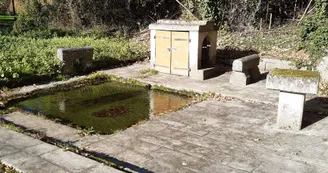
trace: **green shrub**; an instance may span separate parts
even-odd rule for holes
[[[92,46],[94,49],[94,58],[95,62],[101,62],[107,65],[116,65],[119,63],[124,61],[135,60],[146,57],[146,46],[130,42],[129,40],[123,39],[112,39],[106,38],[100,39],[96,39],[89,37],[84,38],[80,37],[63,37],[61,38],[57,37],[50,39],[39,39],[26,37],[4,36],[0,36],[0,45],[4,45],[0,49],[0,80],[8,80],[22,77],[24,76],[37,75],[58,74],[61,64],[57,58],[56,53],[58,48],[66,48],[77,47]]]
[[[50,21],[51,13],[53,7],[45,1],[43,0],[30,0],[32,1],[27,1],[23,7],[25,10],[21,12],[18,16],[17,20],[14,24],[14,32],[17,34],[21,34],[26,31],[37,29],[45,29],[47,28]]]
[[[315,67],[318,62],[326,55],[328,47],[328,20],[326,12],[327,4],[326,0],[319,0],[315,1],[315,7],[316,13],[312,16],[307,17],[307,19],[302,22],[301,35],[302,42],[301,43],[301,48],[306,50],[306,51],[310,53],[311,67]]]
[[[44,39],[48,39],[56,37],[74,36],[78,34],[73,31],[68,30],[54,29],[33,29],[35,30],[30,30],[22,33],[18,36],[21,36],[29,38]]]

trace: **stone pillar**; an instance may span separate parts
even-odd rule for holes
[[[202,48],[199,48],[199,33],[196,31],[190,31],[189,34],[190,43],[189,44],[189,67],[191,70],[192,71],[196,71],[198,70],[200,65],[200,61],[201,51],[198,50]]]
[[[305,98],[305,94],[298,94],[286,92],[281,91],[279,95],[279,104],[278,108],[277,125],[279,128],[287,130],[294,130],[296,131],[301,129],[303,113],[304,109]]]
[[[305,100],[305,94],[317,94],[319,82],[319,73],[312,71],[295,70],[279,69],[274,69],[268,74],[266,84],[266,88],[280,91],[279,98],[278,110],[277,123],[278,128],[297,131],[301,129]]]

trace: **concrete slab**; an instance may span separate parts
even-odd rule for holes
[[[280,92],[279,101],[278,112],[277,123],[278,127],[287,130],[301,130],[304,106],[305,96],[304,94],[297,94],[284,92]]]
[[[42,133],[48,137],[59,139],[63,142],[74,142],[81,138],[78,134],[78,130],[75,129],[67,126],[63,126],[60,124],[47,119],[30,114],[18,112],[15,112],[2,116],[3,119],[10,122],[14,122],[16,124],[24,127],[29,130],[40,131],[38,132]],[[57,130],[52,130],[55,129]]]
[[[90,169],[95,170],[106,172],[122,172],[115,169],[107,166],[103,166],[102,164],[87,158],[81,156],[71,152],[66,152],[59,148],[35,139],[31,137],[18,133],[2,127],[0,127],[0,134],[8,134],[12,137],[7,139],[6,135],[0,136],[0,139],[6,139],[0,143],[0,158],[1,162],[5,164],[13,167],[17,170],[25,173],[36,173],[53,172],[66,173],[70,172],[74,173],[86,171]]]

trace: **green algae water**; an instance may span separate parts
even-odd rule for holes
[[[57,119],[86,128],[92,128],[96,131],[105,134],[109,134],[119,130],[125,129],[142,121],[148,120],[152,116],[179,108],[189,102],[188,98],[168,93],[160,92],[152,90],[148,90],[143,87],[133,86],[116,82],[111,82],[94,86],[88,86],[81,88],[63,92],[58,92],[54,94],[38,97],[22,101],[18,103],[18,106],[24,110],[36,114],[41,114],[53,119]]]

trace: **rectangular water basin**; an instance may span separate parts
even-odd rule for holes
[[[88,86],[63,92],[59,92],[49,95],[38,96],[33,98],[18,102],[17,106],[28,112],[44,115],[52,119],[56,119],[82,127],[87,128],[92,128],[96,131],[102,134],[109,134],[118,130],[122,130],[134,125],[142,121],[148,120],[152,116],[179,108],[182,106],[187,104],[191,99],[184,96],[179,96],[175,94],[153,90],[149,90],[143,87],[115,82],[111,82],[93,86]]]

